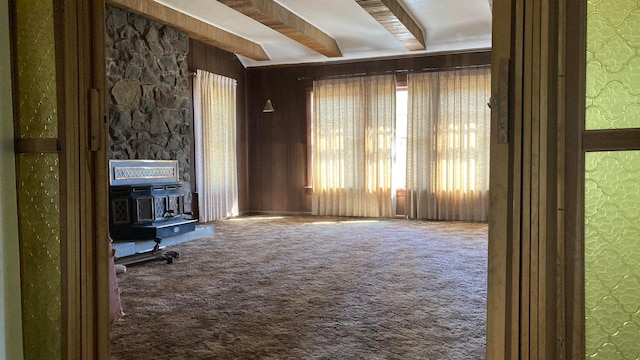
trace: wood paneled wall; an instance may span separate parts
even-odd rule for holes
[[[305,190],[307,183],[307,142],[306,91],[312,87],[312,80],[330,76],[367,73],[375,74],[401,70],[416,71],[426,69],[491,64],[491,51],[460,54],[436,55],[401,59],[329,64],[325,65],[291,66],[260,68],[248,68],[247,73],[248,96],[247,101],[247,118],[249,149],[249,211],[259,213],[306,213],[311,211],[310,192]],[[275,109],[274,113],[262,113],[267,98],[272,100]]]
[[[249,181],[248,168],[248,154],[247,117],[246,113],[247,85],[246,70],[235,54],[211,46],[192,39],[190,39],[188,56],[187,58],[189,71],[194,72],[198,69],[229,77],[237,80],[237,142],[239,201],[239,211],[242,213],[248,210],[249,189],[248,188]],[[195,188],[195,173],[191,173],[193,181],[191,182]],[[196,153],[193,148],[191,154]],[[196,192],[194,187],[191,192]],[[192,147],[194,142],[192,138]],[[190,161],[195,162],[193,158]]]

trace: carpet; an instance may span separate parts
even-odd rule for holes
[[[125,316],[112,325],[111,348],[113,359],[437,359],[485,359],[486,343],[487,225],[479,223],[418,221],[401,219],[373,219],[314,217],[244,217],[215,222],[215,236],[170,247],[181,255],[171,264],[155,262],[130,267],[118,277]]]

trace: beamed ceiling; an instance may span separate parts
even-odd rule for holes
[[[193,38],[236,54],[245,67],[257,67],[284,64],[319,63],[393,57],[397,58],[424,54],[482,50],[491,48],[491,13],[490,0],[238,0],[107,0],[112,4],[146,16],[162,23],[172,25],[186,32]]]

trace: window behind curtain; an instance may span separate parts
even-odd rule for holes
[[[406,188],[406,167],[407,145],[407,123],[408,101],[408,94],[406,86],[398,86],[396,89],[396,118],[394,155],[393,172],[394,189],[402,190]]]
[[[314,108],[312,141],[313,145],[313,182],[312,213],[318,215],[365,216],[387,217],[393,215],[392,175],[391,171],[394,136],[395,102],[395,77],[391,75],[321,80],[314,82],[313,97]]]
[[[490,96],[490,69],[486,67],[414,74],[409,74],[408,81],[409,100],[407,150],[407,190],[408,212],[410,217],[443,220],[459,220],[486,221],[488,212],[490,111],[486,105]]]

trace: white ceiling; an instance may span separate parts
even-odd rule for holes
[[[426,51],[409,51],[392,35],[359,5],[353,0],[276,0],[283,6],[335,39],[344,57],[332,58],[326,57],[226,6],[214,0],[154,0],[160,3],[193,17],[262,45],[271,60],[265,61],[258,61],[237,55],[245,67],[266,66],[284,64],[312,63],[390,57],[414,56],[419,54],[484,49],[491,49],[491,13],[489,0],[400,0],[405,9],[422,28],[426,42]]]

